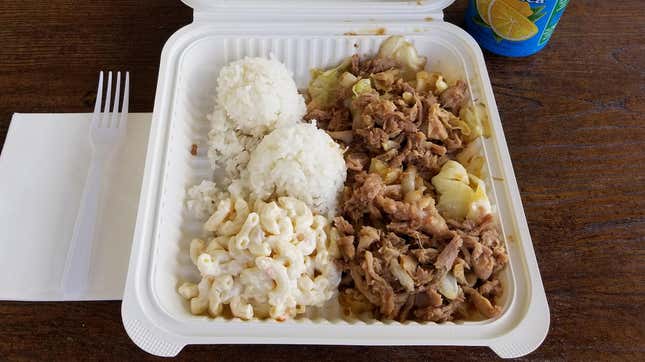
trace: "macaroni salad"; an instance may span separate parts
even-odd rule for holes
[[[245,319],[270,317],[279,320],[284,320],[305,312],[306,306],[320,306],[336,294],[341,275],[333,260],[341,255],[334,240],[328,237],[330,222],[323,216],[314,214],[305,203],[291,197],[281,197],[269,203],[258,200],[250,205],[245,199],[232,196],[221,201],[203,227],[212,236],[208,242],[200,239],[193,239],[190,246],[190,257],[199,270],[202,278],[198,284],[184,283],[179,289],[179,293],[189,301],[192,314],[208,314],[212,316],[228,315],[227,308],[232,316]]]

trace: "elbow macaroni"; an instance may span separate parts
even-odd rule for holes
[[[320,215],[314,215],[309,207],[303,202],[291,197],[281,197],[275,202],[266,203],[258,200],[254,204],[233,196],[220,202],[217,208],[204,225],[204,229],[213,234],[209,242],[198,239],[192,241],[190,247],[191,259],[202,275],[202,279],[198,284],[184,283],[178,290],[179,294],[190,301],[191,313],[196,314],[223,315],[228,310],[235,317],[245,319],[270,317],[279,320],[284,320],[305,312],[307,306],[320,306],[335,295],[342,274],[332,260],[339,253],[335,240],[329,237],[330,227],[328,219]]]

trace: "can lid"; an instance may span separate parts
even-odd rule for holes
[[[346,19],[387,16],[391,18],[409,18],[415,15],[419,18],[430,16],[434,18],[442,18],[443,10],[456,0],[181,0],[186,4],[194,9],[196,15],[206,13],[211,15],[220,14],[235,14],[240,15],[244,14],[248,16],[249,21],[263,19],[281,20],[295,16],[306,16],[309,20],[312,16],[322,19],[328,19],[332,17],[339,19]]]

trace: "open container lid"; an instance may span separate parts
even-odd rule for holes
[[[443,18],[443,10],[454,2],[454,0],[328,0],[324,1],[316,0],[181,0],[186,4],[194,9],[196,21],[202,14],[219,14],[244,13],[248,22],[259,19],[266,20],[283,20],[297,14],[301,20],[303,17],[325,20],[331,18],[342,19],[363,18],[367,17],[375,19],[386,16],[392,19],[402,19],[410,17],[422,18],[431,17],[438,20]]]

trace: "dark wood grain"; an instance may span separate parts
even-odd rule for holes
[[[542,347],[524,359],[535,360],[645,360],[645,133],[645,30],[641,1],[572,0],[549,46],[535,57],[514,59],[485,54],[551,310],[551,330]],[[175,30],[191,21],[191,11],[177,0],[7,1],[0,3],[0,143],[4,141],[12,112],[89,112],[98,69],[129,69],[133,74],[133,111],[152,111],[161,46]],[[154,358],[140,351],[128,338],[121,323],[120,302],[62,303],[1,303],[0,308],[0,360],[146,360]],[[317,359],[322,360],[492,360],[496,356],[486,348],[266,346],[189,346],[179,356],[184,359],[249,360]],[[460,0],[447,11],[447,20],[461,25],[466,1]]]

